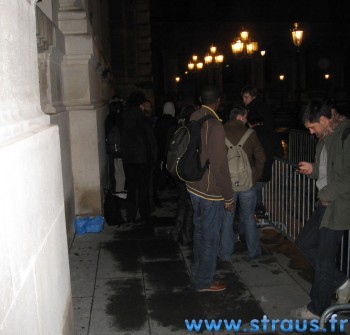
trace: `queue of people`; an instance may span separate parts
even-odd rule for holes
[[[178,193],[178,203],[176,221],[171,235],[178,242],[192,244],[193,256],[191,279],[193,289],[199,292],[219,292],[227,289],[227,283],[214,281],[217,262],[231,262],[234,251],[233,223],[238,211],[238,229],[240,238],[246,242],[249,259],[254,260],[262,256],[262,252],[255,217],[267,213],[262,197],[262,189],[270,179],[274,157],[282,158],[283,154],[279,139],[274,129],[273,117],[259,97],[257,89],[249,85],[241,90],[242,105],[232,108],[227,122],[223,123],[218,113],[221,102],[220,90],[213,86],[205,86],[201,93],[199,106],[192,102],[177,110],[174,101],[167,101],[163,107],[163,113],[157,120],[153,119],[152,104],[141,92],[134,92],[127,100],[121,128],[121,155],[117,159],[122,159],[128,200],[135,205],[132,212],[127,213],[129,222],[135,222],[138,211],[145,224],[151,225],[151,203],[158,205],[157,191],[160,182],[164,185],[167,179],[165,164],[168,144],[177,128],[190,120],[197,120],[207,115],[213,116],[204,122],[201,129],[201,162],[211,162],[200,181],[192,182],[172,181]],[[317,180],[318,198],[315,211],[299,236],[297,246],[315,269],[315,276],[310,295],[310,303],[292,312],[293,317],[304,319],[318,318],[329,305],[335,292],[339,303],[347,303],[350,298],[350,281],[345,274],[336,269],[335,258],[344,230],[350,229],[349,215],[350,187],[350,138],[343,135],[350,127],[350,121],[344,116],[339,115],[334,105],[312,100],[303,113],[303,123],[310,133],[318,137],[315,163],[299,162],[299,172]],[[252,184],[247,190],[236,192],[230,176],[227,141],[236,146],[249,128],[253,130],[242,147],[248,158],[251,170]]]

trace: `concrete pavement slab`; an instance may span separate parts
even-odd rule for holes
[[[75,329],[76,335],[87,335],[89,330],[89,326],[91,314],[92,303],[93,297],[91,296],[89,297],[73,298]]]
[[[148,312],[143,285],[143,280],[139,278],[119,278],[115,279],[97,279],[96,286],[90,322],[89,335],[102,335],[129,334],[144,335],[149,334]]]

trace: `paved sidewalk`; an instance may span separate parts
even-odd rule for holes
[[[150,228],[139,226],[124,225],[119,228],[106,225],[104,231],[100,233],[77,236],[70,250],[70,258],[72,289],[76,331],[76,335],[145,334],[187,334],[185,320],[220,320],[242,320],[242,325],[236,335],[249,333],[249,321],[253,319],[261,320],[265,314],[270,319],[290,319],[289,311],[307,303],[312,275],[308,265],[296,251],[293,245],[273,229],[261,228],[261,238],[265,254],[256,262],[249,261],[245,250],[237,250],[230,265],[218,265],[217,278],[228,282],[230,286],[227,290],[219,293],[206,292],[200,293],[193,291],[189,284],[189,267],[192,253],[191,248],[182,246],[172,240],[169,235],[176,209],[176,195],[169,193],[163,200],[163,206],[154,213],[154,226]],[[201,334],[235,334],[225,330],[223,325],[218,331],[207,331],[202,327]],[[254,334],[274,334],[274,332],[259,331]]]

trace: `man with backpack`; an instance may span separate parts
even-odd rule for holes
[[[247,111],[242,107],[236,107],[231,112],[230,119],[224,126],[227,140],[226,144],[228,148],[229,166],[232,184],[231,190],[234,201],[238,200],[239,212],[239,227],[240,235],[244,235],[247,244],[249,259],[257,259],[261,254],[261,249],[256,222],[255,221],[254,214],[256,199],[255,185],[261,176],[265,162],[265,155],[264,150],[256,134],[252,129],[248,129],[245,125],[247,121]],[[233,228],[233,222],[235,214],[235,209],[231,212],[225,212],[220,235],[221,236],[218,256],[223,262],[230,261],[232,256],[234,247]],[[245,154],[248,160],[245,170],[250,172],[251,179],[247,181],[247,176],[243,173],[236,175],[240,169],[239,167],[243,160]],[[240,156],[230,155],[230,151],[234,149],[239,144],[244,152],[236,151]],[[244,137],[244,143],[241,141]]]
[[[190,194],[191,200],[193,207],[193,222],[194,226],[193,245],[193,261],[191,273],[192,281],[195,289],[199,292],[207,291],[214,292],[222,291],[228,288],[226,284],[215,282],[214,277],[216,266],[219,242],[219,235],[224,211],[232,211],[234,206],[225,146],[225,135],[223,126],[219,118],[216,113],[220,103],[220,92],[216,87],[208,86],[202,90],[201,97],[202,107],[192,114],[190,120],[198,120],[207,115],[213,116],[204,122],[201,127],[201,151],[200,158],[202,166],[205,166],[209,160],[209,165],[201,179],[198,181],[186,183],[187,189]]]

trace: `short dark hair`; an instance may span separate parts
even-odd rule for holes
[[[257,97],[259,94],[259,92],[257,88],[250,85],[247,85],[243,87],[241,91],[241,96],[242,96],[247,93],[251,95],[253,97]]]
[[[301,116],[301,119],[302,123],[310,122],[311,123],[315,123],[319,122],[321,116],[323,116],[329,119],[331,119],[332,115],[332,111],[330,110],[334,107],[332,102],[328,100],[324,101],[315,99],[310,101],[303,112]]]
[[[213,104],[217,102],[221,95],[220,90],[216,87],[211,85],[207,85],[202,89],[201,96],[201,103],[204,104]]]
[[[230,110],[229,119],[236,119],[238,115],[239,115],[243,116],[247,114],[247,110],[244,107],[240,106],[235,106]]]

